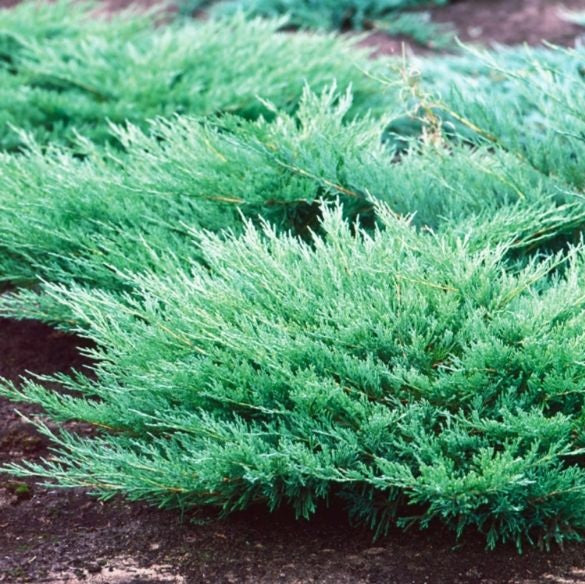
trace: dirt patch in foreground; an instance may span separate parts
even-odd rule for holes
[[[302,582],[411,584],[550,583],[575,584],[585,582],[585,548],[577,545],[547,554],[533,550],[520,557],[509,545],[487,554],[480,538],[473,536],[456,546],[452,535],[437,528],[424,532],[403,533],[397,531],[374,543],[368,530],[349,527],[342,508],[323,509],[311,522],[297,521],[285,510],[272,514],[258,508],[220,520],[206,512],[183,515],[117,499],[103,503],[81,490],[52,490],[34,482],[0,475],[0,583],[13,584],[21,582],[61,584],[220,583],[298,583]],[[46,373],[88,366],[77,350],[80,341],[35,323],[0,320],[0,374],[16,381],[26,372]],[[47,441],[15,412],[15,408],[29,416],[39,415],[35,408],[0,400],[0,463],[33,460],[51,455]],[[86,433],[92,430],[78,423],[73,430]]]

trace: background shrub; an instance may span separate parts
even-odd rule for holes
[[[257,96],[293,111],[307,82],[317,91],[335,81],[341,89],[353,87],[355,112],[366,111],[379,99],[379,84],[364,72],[374,73],[385,65],[367,62],[367,50],[357,48],[355,42],[331,36],[302,33],[294,36],[278,32],[283,21],[247,20],[241,15],[219,20],[174,22],[155,29],[155,14],[139,15],[127,14],[106,24],[92,13],[95,5],[82,3],[71,9],[69,0],[51,4],[24,3],[11,10],[0,10],[0,149],[17,151],[23,144],[12,126],[30,131],[40,143],[59,143],[72,146],[77,132],[102,144],[111,137],[107,122],[120,123],[130,122],[143,126],[149,118],[182,114],[206,115],[228,112],[250,118],[269,113]]]
[[[211,14],[221,14],[239,12],[244,12],[253,16],[276,17],[283,15],[288,15],[289,23],[294,26],[324,29],[340,29],[350,27],[360,29],[369,22],[396,13],[396,11],[424,6],[446,4],[448,0],[229,0],[216,3],[197,0],[186,0],[179,3],[180,10],[188,14],[201,7],[211,5]]]

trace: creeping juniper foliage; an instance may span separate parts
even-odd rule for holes
[[[380,27],[392,35],[401,35],[410,38],[420,44],[431,48],[440,49],[452,49],[456,46],[455,43],[456,32],[451,25],[444,23],[436,23],[431,20],[431,14],[427,12],[409,12],[397,15],[385,22],[380,22]]]
[[[324,210],[323,238],[308,242],[247,226],[242,237],[200,235],[199,247],[205,261],[173,276],[136,275],[134,296],[121,299],[108,293],[50,285],[47,293],[74,313],[98,348],[90,352],[97,360],[96,381],[75,377],[62,380],[72,393],[61,396],[33,381],[2,391],[13,398],[40,404],[58,419],[83,419],[109,431],[85,439],[63,432],[52,436],[60,450],[50,462],[11,467],[16,474],[47,476],[69,486],[89,486],[106,498],[119,492],[167,505],[216,505],[228,512],[262,500],[272,508],[290,503],[299,516],[310,517],[321,500],[345,498],[351,515],[383,533],[391,521],[427,523],[437,517],[461,533],[470,526],[484,530],[490,542],[567,538],[585,525],[585,472],[579,465],[584,439],[579,423],[585,373],[582,253],[572,252],[562,275],[548,275],[564,259],[533,260],[513,272],[506,271],[507,244],[475,250],[465,239],[421,233],[383,206],[377,211],[384,229],[371,235],[343,222],[341,209]]]
[[[29,130],[43,143],[54,142],[70,146],[78,133],[101,143],[110,137],[107,122],[122,123],[129,121],[142,126],[148,118],[177,114],[207,115],[227,112],[253,118],[267,112],[258,96],[293,110],[306,82],[316,90],[336,81],[340,88],[353,87],[355,112],[374,106],[378,85],[370,77],[381,66],[366,62],[367,52],[356,47],[354,42],[343,42],[331,35],[300,34],[292,36],[277,32],[284,21],[245,20],[242,15],[217,20],[168,23],[164,28],[156,26],[156,14],[123,14],[107,25],[94,15],[95,5],[82,3],[71,7],[69,0],[60,0],[55,4],[25,3],[12,10],[0,10],[0,148],[11,151],[20,148],[22,141],[12,127]]]
[[[56,446],[48,460],[3,466],[2,472],[42,478],[64,487],[84,486],[104,499],[119,494],[169,507],[213,506],[226,513],[260,502],[273,509],[286,504],[304,518],[334,499],[345,502],[350,520],[383,535],[391,525],[424,527],[440,521],[460,537],[473,530],[483,533],[490,548],[500,542],[542,545],[582,539],[585,529],[585,247],[585,177],[585,51],[548,48],[504,50],[408,63],[369,60],[353,43],[332,35],[279,33],[284,21],[247,20],[241,15],[196,23],[179,20],[161,25],[161,13],[125,14],[109,22],[92,13],[96,6],[60,2],[0,11],[0,282],[14,288],[0,297],[0,317],[39,319],[89,339],[93,371],[0,382],[0,396],[41,406],[54,420],[92,423],[97,432],[82,436],[33,420]]]

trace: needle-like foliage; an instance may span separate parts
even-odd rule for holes
[[[466,145],[424,145],[401,157],[380,141],[386,122],[372,117],[350,119],[351,95],[339,95],[332,86],[320,96],[306,90],[294,117],[265,102],[273,120],[246,121],[230,115],[204,120],[181,118],[152,122],[147,133],[133,126],[111,128],[122,149],[105,151],[86,141],[77,148],[85,153],[83,159],[60,148],[43,149],[31,141],[25,154],[0,156],[0,188],[0,281],[29,286],[45,281],[82,284],[118,291],[129,289],[126,274],[148,269],[163,273],[181,270],[197,254],[190,241],[194,230],[238,230],[243,216],[268,219],[280,229],[303,237],[320,228],[318,198],[342,198],[346,216],[371,229],[376,224],[375,201],[386,201],[398,214],[415,214],[416,226],[439,229],[457,223],[462,231],[474,231],[476,241],[516,241],[517,249],[533,249],[553,238],[570,237],[585,221],[585,209],[562,179],[546,177],[512,156],[480,146],[472,153]],[[3,300],[0,310],[4,315],[41,318],[63,324],[71,317],[51,310],[45,298],[32,301],[30,291]]]
[[[12,283],[31,284],[41,279],[65,282],[73,280],[116,289],[119,272],[134,271],[163,264],[160,256],[171,251],[178,257],[191,257],[183,242],[190,231],[201,228],[216,231],[237,227],[243,214],[250,217],[265,216],[302,236],[318,223],[317,199],[324,196],[344,196],[351,216],[373,214],[370,192],[383,196],[385,173],[391,169],[392,154],[380,141],[385,123],[371,118],[348,119],[352,104],[351,94],[339,95],[332,86],[319,97],[306,89],[296,114],[290,115],[265,102],[274,120],[247,121],[232,115],[206,119],[178,118],[153,120],[146,133],[133,125],[110,127],[121,149],[103,149],[81,140],[75,154],[61,148],[44,149],[28,138],[26,151],[17,155],[0,155],[0,226],[0,279]]]
[[[20,151],[0,154],[0,281],[22,287],[0,299],[0,315],[47,320],[92,340],[93,374],[57,377],[67,392],[46,389],[45,378],[0,384],[2,396],[43,406],[54,419],[87,421],[101,430],[87,438],[38,426],[54,440],[56,452],[48,461],[3,467],[7,472],[44,477],[64,486],[84,486],[107,498],[118,493],[168,506],[212,505],[228,512],[256,503],[291,506],[304,518],[329,499],[343,499],[350,517],[383,534],[391,523],[425,526],[439,520],[461,535],[471,528],[483,532],[490,547],[501,541],[544,544],[581,538],[585,530],[585,477],[583,422],[585,364],[584,145],[583,51],[542,50],[468,56],[422,65],[420,75],[393,76],[386,93],[380,84],[386,63],[368,64],[353,46],[332,36],[278,34],[282,22],[227,20],[153,27],[153,15],[127,16],[110,30],[84,7],[67,12],[67,3],[0,14],[1,138],[4,148]]]
[[[100,143],[110,139],[107,122],[122,123],[129,121],[144,127],[149,118],[179,113],[205,115],[227,112],[253,118],[267,111],[257,96],[270,100],[279,106],[294,109],[306,82],[317,90],[336,81],[341,89],[353,86],[355,112],[377,105],[380,85],[366,74],[381,68],[382,64],[367,62],[367,50],[357,48],[355,42],[330,35],[299,34],[294,36],[278,32],[284,21],[245,20],[242,16],[203,22],[175,22],[156,28],[155,14],[126,14],[106,24],[104,15],[94,15],[95,5],[61,0],[56,3],[26,3],[13,9],[0,11],[0,149],[13,150],[23,145],[13,127],[31,131],[41,143],[55,142],[71,145],[77,132]]]
[[[546,176],[559,176],[581,190],[585,187],[585,178],[582,171],[585,148],[583,137],[585,130],[585,50],[581,47],[576,49],[506,49],[498,53],[470,52],[466,57],[453,57],[422,63],[423,77],[421,86],[437,98],[437,103],[426,102],[427,107],[438,107],[434,112],[448,123],[458,125],[469,141],[497,146],[513,155]]]
[[[243,236],[224,238],[209,234],[199,236],[205,266],[195,262],[189,271],[168,277],[136,276],[136,294],[122,300],[108,293],[53,286],[49,292],[84,322],[83,333],[97,344],[95,378],[59,378],[70,391],[62,396],[31,380],[20,388],[4,385],[3,395],[41,405],[57,419],[85,420],[106,430],[91,438],[40,428],[54,439],[58,449],[51,461],[7,466],[14,474],[46,477],[65,486],[86,486],[105,498],[120,493],[170,506],[213,505],[227,512],[261,501],[272,508],[291,504],[299,516],[308,517],[326,500],[341,498],[348,504],[349,514],[382,534],[393,521],[424,526],[437,518],[461,535],[470,527],[484,532],[490,547],[499,541],[550,543],[578,538],[585,527],[585,471],[582,467],[585,344],[583,252],[570,254],[562,277],[547,275],[563,259],[557,255],[510,272],[504,259],[508,246],[486,246],[473,252],[466,240],[420,232],[385,208],[378,210],[384,229],[371,235],[344,222],[340,208],[323,210],[325,238],[307,242],[248,225]]]

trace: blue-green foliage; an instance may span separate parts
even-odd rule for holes
[[[55,419],[88,421],[101,431],[87,438],[38,426],[56,442],[55,457],[41,464],[8,465],[6,472],[50,478],[63,486],[85,486],[106,498],[118,493],[168,506],[212,505],[227,512],[256,503],[291,506],[306,518],[325,500],[343,498],[350,517],[383,533],[393,521],[403,526],[441,521],[461,536],[470,528],[484,533],[490,547],[501,541],[542,544],[581,538],[585,530],[585,487],[583,419],[585,378],[584,163],[583,50],[506,51],[420,63],[420,73],[367,63],[354,47],[332,36],[293,36],[275,32],[282,23],[247,22],[242,18],[153,29],[151,16],[129,16],[110,31],[102,22],[58,5],[0,14],[0,44],[5,150],[19,145],[19,152],[0,154],[0,281],[21,287],[0,299],[0,315],[43,319],[93,340],[94,375],[57,376],[68,392],[58,393],[42,384],[50,378],[0,384],[2,396],[40,405]],[[8,130],[8,121],[26,131]]]
[[[152,121],[146,133],[133,125],[109,128],[121,148],[104,150],[87,141],[80,141],[75,153],[59,148],[42,149],[35,141],[28,141],[26,151],[17,155],[0,155],[0,183],[3,193],[0,203],[0,281],[32,285],[42,279],[61,282],[76,281],[109,288],[119,288],[123,272],[169,265],[160,258],[167,253],[189,260],[193,252],[187,237],[195,228],[217,231],[227,228],[238,229],[242,215],[268,217],[283,229],[306,236],[311,228],[318,229],[318,198],[343,196],[350,216],[372,216],[372,193],[381,197],[392,167],[392,154],[379,141],[385,124],[369,117],[357,120],[347,119],[353,104],[350,93],[340,97],[333,86],[318,97],[307,89],[294,117],[265,102],[274,120],[247,121],[231,114],[205,120],[182,117]]]
[[[474,52],[462,57],[448,57],[441,62],[435,59],[423,64],[421,86],[429,88],[432,93],[439,96],[438,113],[443,115],[447,123],[458,123],[458,119],[463,120],[466,138],[475,143],[492,145],[510,153],[542,174],[550,177],[559,176],[581,190],[585,187],[585,179],[582,172],[582,163],[585,147],[582,134],[585,130],[585,78],[583,74],[585,63],[585,51],[582,47],[577,49],[506,49],[496,53]]]
[[[211,11],[216,14],[231,13],[238,11],[242,11],[252,15],[258,15],[266,17],[276,17],[284,14],[288,15],[290,23],[295,26],[325,29],[338,29],[349,26],[360,29],[369,21],[387,16],[399,10],[410,9],[425,6],[446,4],[448,0],[227,0],[212,6]],[[179,2],[179,6],[185,11],[189,11],[193,8],[189,0],[186,0],[186,7],[183,2]]]
[[[46,476],[68,486],[88,486],[105,498],[120,493],[170,506],[214,505],[227,512],[263,501],[272,508],[291,504],[299,516],[310,517],[322,500],[341,497],[349,506],[349,513],[382,534],[393,521],[425,525],[437,518],[461,534],[469,528],[482,530],[491,546],[500,541],[547,543],[575,538],[585,526],[585,472],[582,468],[585,342],[583,257],[580,250],[569,255],[563,277],[546,275],[563,260],[555,255],[511,272],[505,261],[507,245],[473,248],[462,238],[421,233],[384,207],[377,211],[384,229],[372,235],[343,223],[341,209],[324,210],[324,238],[311,243],[248,226],[242,237],[199,236],[203,260],[182,273],[164,277],[148,274],[134,277],[135,295],[121,299],[107,292],[51,286],[47,292],[73,312],[97,348],[88,353],[97,359],[96,379],[61,378],[70,392],[62,396],[34,381],[2,390],[11,398],[40,404],[59,420],[80,419],[108,430],[90,439],[44,429],[59,445],[59,453],[49,462],[7,467],[16,474]]]
[[[147,133],[132,125],[110,128],[121,148],[105,150],[83,140],[77,149],[84,158],[60,148],[43,149],[31,141],[23,154],[0,156],[0,184],[3,194],[0,204],[0,281],[32,287],[42,281],[80,284],[120,291],[128,289],[127,273],[149,269],[164,273],[183,269],[198,253],[191,243],[192,233],[202,229],[219,232],[225,229],[240,230],[242,217],[267,219],[281,231],[290,231],[304,238],[319,230],[319,199],[326,198],[343,200],[346,217],[372,229],[376,224],[375,201],[386,201],[398,214],[415,214],[414,225],[439,230],[456,226],[460,234],[470,233],[477,247],[486,242],[512,241],[516,250],[536,249],[550,239],[568,237],[583,225],[585,209],[570,186],[558,177],[548,177],[509,154],[481,146],[471,153],[465,144],[423,144],[400,157],[380,140],[386,121],[370,117],[350,120],[351,95],[339,95],[332,86],[320,96],[306,90],[294,117],[267,104],[273,120],[248,121],[230,115],[202,120],[183,117],[151,122]],[[71,319],[50,309],[44,300],[24,292],[1,303],[3,315],[32,316],[61,324]]]
[[[316,90],[336,81],[340,88],[353,87],[356,112],[376,105],[372,99],[380,88],[365,72],[380,70],[380,65],[366,62],[367,52],[335,37],[304,34],[292,36],[277,32],[283,21],[245,20],[241,15],[216,21],[169,23],[163,28],[155,27],[156,14],[125,14],[110,23],[92,14],[94,3],[71,4],[70,0],[61,0],[55,4],[26,2],[14,9],[0,11],[0,149],[16,150],[23,144],[11,127],[23,128],[33,133],[39,141],[72,145],[76,132],[101,143],[110,138],[107,122],[120,123],[130,121],[143,127],[148,118],[178,114],[207,115],[228,112],[251,118],[267,113],[258,96],[293,110],[306,82]]]

